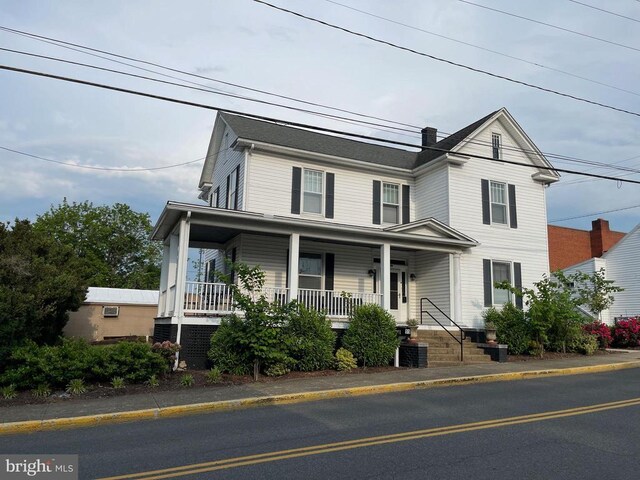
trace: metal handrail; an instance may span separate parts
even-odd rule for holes
[[[463,362],[464,360],[464,350],[463,341],[465,337],[464,330],[452,319],[445,313],[434,303],[427,297],[420,298],[420,324],[423,324],[423,313],[427,314],[439,325],[455,340],[460,344],[460,361]],[[438,320],[427,310],[423,309],[423,302],[424,300],[428,301],[435,308],[447,319],[456,327],[460,330],[460,337],[459,339],[452,333]]]

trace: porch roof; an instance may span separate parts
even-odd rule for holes
[[[339,223],[224,209],[209,206],[168,201],[155,226],[151,236],[152,240],[163,241],[171,235],[180,219],[186,216],[190,223],[190,243],[225,243],[239,233],[256,233],[286,236],[295,233],[308,237],[334,242],[368,245],[379,245],[383,243],[389,243],[396,248],[450,252],[455,252],[478,245],[477,241],[433,219],[431,225],[437,224],[440,228],[426,232],[416,233],[342,224]]]

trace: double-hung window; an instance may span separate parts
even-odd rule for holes
[[[303,196],[303,212],[310,213],[322,214],[323,184],[323,171],[304,169]]]
[[[236,192],[238,187],[237,184],[237,173],[235,170],[230,175],[228,181],[229,188],[227,194],[227,204],[229,209],[236,210],[237,206],[236,199],[237,201],[237,196]]]
[[[492,158],[497,160],[501,159],[501,135],[497,133],[492,133]]]
[[[491,219],[492,223],[507,225],[507,199],[506,184],[498,182],[490,181]]]
[[[395,224],[399,223],[399,185],[393,184],[383,183],[383,200],[382,205],[383,215],[382,215],[384,223],[391,223]]]
[[[322,254],[306,253],[301,253],[299,257],[299,287],[305,289],[311,289],[322,290]]]
[[[220,187],[216,188],[210,196],[210,206],[214,207],[218,207],[219,188]]]
[[[496,288],[495,284],[501,282],[506,281],[510,283],[512,282],[511,275],[511,263],[506,262],[492,261],[492,273],[493,295],[493,304],[498,305],[503,305],[511,301],[511,293],[507,290]]]

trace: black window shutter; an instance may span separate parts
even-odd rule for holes
[[[299,214],[300,212],[301,191],[302,173],[302,169],[299,167],[293,167],[292,173],[291,208],[291,214]]]
[[[238,198],[239,186],[239,166],[237,166],[235,170],[235,179],[236,187],[234,195],[235,210],[239,210]]]
[[[410,222],[410,185],[402,185],[402,223],[405,224]]]
[[[289,249],[287,249],[286,252],[286,261],[285,280],[285,287],[288,288],[289,288]]]
[[[514,262],[514,286],[521,291],[522,287],[522,280],[521,263]],[[517,308],[522,309],[523,307],[523,300],[522,296],[516,295],[515,304]]]
[[[226,181],[225,201],[225,209],[228,209],[229,207],[229,197],[230,179],[230,175],[228,175]]]
[[[220,187],[218,186],[215,190],[214,194],[215,196],[215,205],[213,205],[215,208],[219,207],[220,201],[219,197],[220,193]]]
[[[334,275],[335,259],[335,255],[331,253],[325,253],[325,290],[331,291],[334,290]]]
[[[377,225],[381,224],[381,182],[374,180],[373,183],[373,224],[377,224]]]
[[[493,287],[491,279],[492,275],[491,269],[492,265],[491,260],[487,259],[483,259],[483,274],[484,296],[484,307],[491,307],[493,304],[492,295],[493,291]]]
[[[325,217],[330,219],[334,218],[334,193],[335,173],[326,173],[326,186],[325,209]]]
[[[516,187],[512,184],[508,184],[509,209],[510,227],[513,228],[517,228],[517,220],[516,197]]]
[[[491,223],[490,214],[490,206],[489,185],[489,181],[485,179],[481,180],[482,204],[482,210],[483,224],[489,225]]]

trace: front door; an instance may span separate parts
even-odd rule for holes
[[[402,324],[407,323],[407,292],[408,288],[407,283],[407,277],[406,268],[392,268],[390,274],[390,311],[395,318],[397,323]]]

